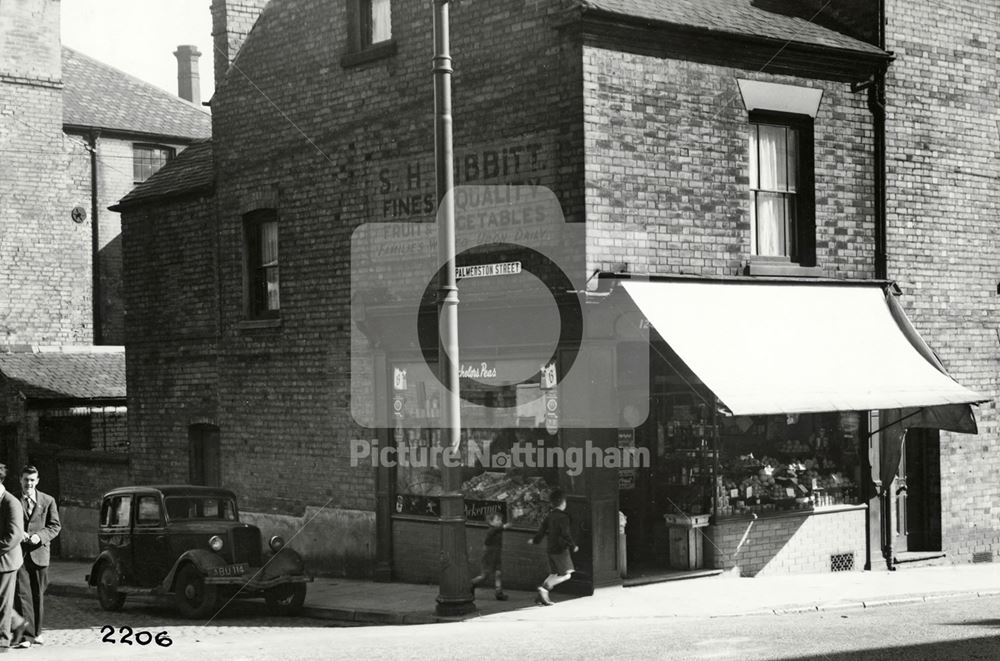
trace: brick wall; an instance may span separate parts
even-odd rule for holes
[[[100,500],[103,494],[114,488],[129,484],[129,468],[127,455],[119,454],[73,452],[61,454],[56,458],[60,492],[60,498],[58,504],[62,526],[59,538],[59,556],[64,559],[71,558],[93,560],[98,553],[98,529]]]
[[[212,0],[211,7],[213,26],[212,32],[214,43],[214,50],[213,54],[215,83],[217,87],[224,78],[230,65],[238,53],[242,44],[263,8],[268,4],[269,0]]]
[[[995,3],[888,1],[887,48],[897,55],[887,78],[888,276],[897,280],[905,294],[901,300],[911,319],[957,380],[991,399],[977,410],[980,433],[975,436],[941,433],[942,531],[944,549],[957,561],[967,562],[975,552],[1000,550],[1000,493],[995,476],[1000,469],[996,399],[999,351],[997,325],[1000,252],[995,239],[1000,212],[1000,115],[997,110],[1000,66],[995,47],[1000,37],[1000,10]]]
[[[863,93],[851,93],[848,83],[761,74],[733,68],[625,53],[587,46],[584,50],[588,244],[588,270],[609,269],[622,262],[634,273],[682,273],[717,276],[739,274],[750,253],[749,178],[749,126],[736,81],[737,77],[823,89],[823,97],[814,130],[817,264],[831,277],[864,278],[873,276],[872,120]]]
[[[91,447],[92,451],[127,454],[129,448],[127,428],[127,414],[123,412],[93,412],[91,416]]]
[[[124,213],[129,399],[134,480],[187,478],[187,425],[202,418],[220,427],[224,484],[238,490],[244,509],[292,524],[311,506],[362,513],[374,510],[374,471],[350,466],[348,439],[372,436],[350,418],[349,238],[360,222],[428,220],[423,201],[434,194],[430,14],[426,7],[399,2],[392,18],[397,55],[346,69],[339,60],[347,51],[345,3],[296,0],[262,16],[263,23],[243,45],[238,63],[255,84],[236,74],[218,88],[212,105],[217,180],[213,220],[206,202],[176,202]],[[558,190],[566,212],[582,218],[582,139],[578,47],[551,28],[550,7],[528,3],[519,22],[511,22],[506,9],[458,1],[452,6],[456,137],[459,182],[492,184],[528,180]],[[281,321],[271,328],[245,323],[241,213],[260,207],[278,208],[281,264]],[[343,533],[373,539],[374,518],[357,516],[326,532],[327,546],[311,546],[311,553],[325,566],[357,568],[356,560],[370,561],[358,544],[347,552],[331,541]],[[534,162],[526,145],[539,145],[546,162]],[[416,211],[399,206],[415,196],[420,202]],[[512,148],[524,159],[515,169]],[[509,157],[508,169],[491,167]],[[379,192],[387,180],[392,190]]]
[[[14,0],[4,3],[3,11],[0,15],[0,32],[4,37],[0,42],[0,77],[6,76],[30,80],[45,80],[57,82],[61,80],[60,11],[60,0]]]
[[[217,424],[216,398],[217,382],[215,351],[217,320],[215,250],[211,200],[198,198],[178,201],[158,208],[123,214],[123,269],[129,275],[124,286],[128,397],[128,433],[133,461],[131,478],[136,482],[187,482],[188,474],[188,426],[197,423]],[[243,450],[239,447],[227,445],[230,436],[222,434],[224,486],[232,484],[225,471]]]
[[[853,554],[853,571],[863,570],[866,557],[865,519],[867,510],[863,508],[856,509],[797,514],[775,517],[761,517],[751,524],[748,519],[727,519],[707,528],[704,549],[709,566],[728,570],[738,566],[742,576],[774,575],[830,572],[832,555]],[[745,533],[747,538],[742,547],[738,546]]]
[[[89,159],[81,142],[62,133],[62,83],[10,78],[0,72],[0,265],[0,342],[7,344],[59,344],[88,343],[92,337],[89,177]],[[80,205],[88,211],[88,220],[78,224],[71,219],[71,209]],[[58,79],[59,67],[48,73]],[[56,177],[38,175],[42,173],[61,173]]]

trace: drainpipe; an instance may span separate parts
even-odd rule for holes
[[[875,245],[875,278],[883,280],[887,279],[887,225],[886,221],[887,211],[886,186],[886,129],[885,82],[887,65],[879,64],[875,72],[871,84],[868,88],[868,106],[873,118],[875,223],[874,231]],[[885,51],[885,9],[884,0],[879,0],[877,35],[878,47]]]
[[[88,150],[90,154],[91,184],[91,214],[92,286],[93,344],[99,346],[102,342],[102,325],[100,269],[99,251],[100,245],[99,219],[97,143],[101,132],[95,130],[91,130],[88,137]]]
[[[868,106],[873,118],[874,160],[874,193],[875,201],[874,233],[875,247],[874,262],[875,278],[882,280],[888,279],[887,268],[888,255],[887,242],[886,151],[886,98],[885,94],[886,64],[880,64],[875,71],[872,84],[868,90]],[[894,529],[891,492],[892,484],[881,484],[879,491],[879,499],[881,512],[882,552],[888,570],[894,570],[893,560],[894,554],[893,545]],[[884,51],[886,47],[885,36],[885,25],[886,21],[885,0],[879,0],[877,19],[877,46]]]

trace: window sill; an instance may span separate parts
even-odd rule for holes
[[[745,274],[753,276],[790,277],[813,278],[819,278],[825,275],[823,268],[819,266],[807,267],[782,259],[753,258],[746,265]]]
[[[397,51],[397,42],[391,39],[368,47],[358,51],[345,54],[341,59],[341,67],[347,68],[382,59],[391,57],[395,55]]]
[[[263,319],[248,319],[237,322],[237,328],[241,330],[248,330],[272,328],[277,328],[281,326],[281,318],[265,318]]]

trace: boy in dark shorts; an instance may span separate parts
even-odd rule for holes
[[[489,526],[484,542],[484,551],[482,557],[480,574],[472,579],[473,590],[481,582],[487,579],[490,574],[494,575],[495,596],[497,600],[506,601],[509,597],[502,591],[501,570],[502,534],[504,529],[510,526],[504,523],[501,514],[497,512],[492,512],[487,519]]]
[[[551,573],[537,589],[538,593],[534,603],[549,606],[554,604],[549,598],[549,591],[569,579],[575,570],[569,553],[578,551],[578,547],[574,542],[571,531],[571,519],[565,511],[566,501],[563,492],[557,489],[550,494],[550,503],[552,508],[544,520],[535,536],[527,542],[531,544],[538,544],[544,536],[548,538],[547,547],[548,559]]]

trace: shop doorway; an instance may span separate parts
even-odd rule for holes
[[[649,413],[644,423],[634,430],[635,447],[644,449],[649,460],[647,465],[637,469],[619,492],[619,506],[626,518],[627,576],[626,585],[720,573],[708,567],[703,552],[705,541],[704,528],[686,525],[695,518],[706,518],[711,514],[712,474],[715,452],[710,426],[712,421],[711,396],[675,353],[654,333],[650,340],[649,367]]]
[[[906,435],[899,468],[894,486],[896,527],[893,547],[896,554],[919,552],[933,552],[941,550],[941,497],[940,474],[940,431],[932,429],[909,429]]]

